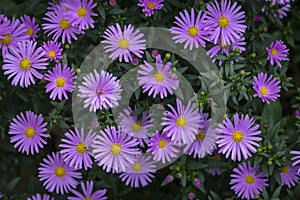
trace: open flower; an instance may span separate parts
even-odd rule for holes
[[[271,65],[274,65],[275,62],[279,67],[283,67],[282,66],[280,62],[281,61],[288,61],[289,59],[287,57],[289,50],[286,46],[282,40],[276,40],[276,41],[271,43],[270,47],[266,47],[266,49],[268,53],[268,60],[270,60]]]

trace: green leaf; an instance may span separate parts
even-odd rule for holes
[[[14,178],[13,180],[8,183],[7,188],[8,191],[13,191],[13,190],[20,180],[22,178],[19,177]]]

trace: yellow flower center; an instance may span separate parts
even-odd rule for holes
[[[63,19],[62,19],[59,24],[60,28],[63,29],[68,29],[70,26],[69,22],[67,20]]]
[[[56,56],[56,52],[52,50],[51,49],[48,53],[48,54],[50,58],[54,58]]]
[[[133,132],[135,132],[136,133],[141,131],[142,130],[142,126],[140,122],[133,122],[132,127]]]
[[[123,49],[127,49],[129,46],[129,41],[127,39],[123,38],[120,40],[119,40],[118,44],[119,48]]]
[[[77,10],[77,15],[82,18],[86,16],[87,14],[87,10],[85,8],[81,7]]]
[[[226,28],[229,24],[229,19],[227,17],[223,16],[218,19],[218,23],[221,28]]]
[[[89,197],[85,197],[84,200],[93,200],[93,198]]]
[[[273,56],[278,54],[278,53],[277,49],[273,48],[271,51],[271,55],[273,55]]]
[[[3,36],[7,39],[0,39],[0,41],[3,45],[7,45],[11,43],[12,38],[10,34],[5,34],[1,35]]]
[[[132,166],[132,170],[135,172],[140,172],[142,169],[142,165],[141,164],[136,162],[136,164],[135,162]]]
[[[30,59],[28,58],[24,58],[23,60],[22,58],[19,64],[20,68],[23,70],[28,70],[30,68],[31,64]]]
[[[66,83],[64,78],[60,77],[59,76],[56,80],[56,85],[58,88],[62,88],[65,86],[65,82]]]
[[[260,90],[260,94],[264,96],[268,94],[268,89],[266,87],[262,87]]]
[[[198,141],[198,142],[203,140],[204,139],[206,135],[204,131],[205,130],[200,130],[202,131],[198,134],[194,136],[196,136],[196,141]]]
[[[185,127],[187,123],[186,119],[182,116],[178,117],[178,118],[176,122],[176,125],[180,127]]]
[[[289,172],[289,166],[282,166],[280,169],[281,173],[284,173],[285,174]]]
[[[115,143],[111,145],[111,149],[110,149],[112,154],[114,155],[118,155],[122,152],[122,148],[119,144]]]
[[[154,74],[154,77],[155,81],[159,83],[163,81],[164,80],[164,76],[161,72],[157,72],[159,73]]]
[[[35,130],[33,128],[29,127],[27,128],[26,128],[25,132],[25,136],[28,138],[33,138],[35,134]]]
[[[226,43],[227,44],[223,46],[222,43],[221,39],[219,42],[219,47],[222,49],[227,49],[228,48],[228,44]]]
[[[81,154],[84,154],[86,152],[86,148],[84,143],[79,143],[76,147],[77,152]]]
[[[235,142],[239,142],[243,140],[243,133],[239,131],[235,131],[232,136],[232,137]]]
[[[219,156],[217,154],[213,154],[215,155],[210,156],[210,159],[215,160],[219,160]]]
[[[26,32],[26,34],[30,35],[31,36],[34,34],[34,30],[32,28],[28,28]]]
[[[165,148],[167,144],[167,141],[163,139],[158,142],[158,146],[161,148]]]
[[[97,92],[96,92],[98,96],[101,95],[105,94],[104,93],[103,89],[98,89]]]
[[[190,27],[188,30],[188,34],[193,37],[197,35],[199,31],[198,28],[193,26],[194,27]]]
[[[147,4],[147,8],[151,10],[153,9],[155,5],[154,2],[150,2],[148,3]]]
[[[55,175],[60,178],[64,176],[66,173],[65,169],[62,167],[56,167],[55,171]]]
[[[254,183],[255,182],[255,178],[251,175],[249,175],[245,177],[245,182],[250,185]]]

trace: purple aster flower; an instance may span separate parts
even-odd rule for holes
[[[232,178],[230,182],[231,188],[239,198],[245,199],[254,199],[255,195],[259,195],[262,191],[263,187],[268,186],[267,179],[264,173],[262,172],[258,173],[259,166],[253,167],[252,168],[250,162],[248,162],[248,166],[246,163],[240,164],[239,163],[238,168],[234,168],[233,171],[235,173],[231,174]]]
[[[172,175],[168,175],[165,179],[167,183],[169,183],[173,181],[174,179]]]
[[[85,185],[84,182],[80,182],[82,190],[82,193],[79,192],[75,190],[70,191],[75,195],[75,197],[67,197],[68,200],[105,200],[108,198],[104,195],[106,194],[106,189],[98,190],[93,193],[93,181],[87,181]]]
[[[277,16],[281,19],[287,16],[287,14],[290,10],[291,6],[290,3],[285,3],[287,4],[282,5],[282,7],[278,8],[274,14],[275,16],[279,15]]]
[[[143,8],[143,11],[146,17],[148,17],[154,14],[154,10],[159,10],[163,8],[165,6],[162,3],[165,1],[163,0],[139,0],[138,6]]]
[[[114,127],[107,127],[106,129],[102,130],[95,140],[92,145],[93,149],[93,153],[95,160],[98,164],[100,166],[107,172],[117,173],[126,171],[126,170],[129,165],[134,163],[134,159],[133,154],[140,154],[139,149],[134,147],[139,144],[136,139],[129,136],[126,133],[122,128],[118,127],[117,129]]]
[[[122,90],[119,81],[116,77],[109,73],[105,71],[101,71],[100,75],[95,69],[94,73],[90,73],[83,78],[83,82],[81,86],[79,86],[79,92],[78,96],[84,99],[84,108],[90,107],[89,110],[94,112],[98,109],[102,110],[103,108],[106,109],[113,108],[119,105],[118,101],[122,98],[120,95]]]
[[[297,173],[298,168],[293,166],[282,166],[280,169],[281,180],[282,186],[287,185],[289,189],[290,188],[295,186],[299,180],[299,175]]]
[[[139,30],[134,30],[134,26],[130,25],[124,25],[124,30],[123,32],[119,24],[118,23],[114,26],[109,26],[104,33],[104,40],[100,43],[107,44],[104,48],[105,49],[105,53],[107,53],[112,52],[109,56],[110,59],[116,59],[118,56],[121,63],[123,59],[128,63],[132,61],[132,57],[131,53],[135,55],[140,58],[142,57],[142,53],[143,55],[146,48],[146,40],[142,39],[144,35],[142,32],[141,34]]]
[[[71,43],[71,39],[77,40],[77,38],[76,34],[82,34],[83,32],[76,26],[72,26],[71,22],[66,18],[65,14],[65,10],[63,10],[62,6],[59,5],[52,2],[52,5],[51,10],[47,11],[44,18],[43,19],[49,23],[43,23],[42,26],[43,30],[48,34],[47,36],[53,35],[53,40],[58,41],[58,40],[61,35],[62,39],[62,43],[64,44],[67,39],[68,43]]]
[[[244,159],[252,156],[251,153],[255,153],[257,151],[255,147],[258,147],[260,145],[256,142],[262,140],[262,138],[258,136],[261,132],[259,129],[259,125],[254,125],[255,120],[247,115],[241,115],[241,119],[237,113],[234,115],[234,119],[233,123],[227,116],[224,121],[224,125],[220,124],[218,130],[221,134],[217,142],[219,149],[220,147],[219,153],[226,154],[227,159],[231,153],[231,159],[234,161],[239,160],[237,161],[242,161],[242,155]]]
[[[204,113],[206,114],[201,114],[200,119],[199,127],[198,130],[195,135],[195,140],[191,143],[185,146],[184,153],[188,155],[193,155],[194,158],[199,157],[197,158],[202,158],[207,154],[211,154],[214,149],[215,149],[216,145],[216,141],[217,135],[214,130],[210,129],[209,127],[210,123],[210,119],[208,119],[208,113]]]
[[[40,181],[44,182],[43,185],[49,192],[53,192],[55,190],[56,193],[61,194],[67,193],[72,189],[76,188],[77,184],[78,186],[78,181],[75,179],[81,179],[82,177],[81,173],[80,172],[76,172],[75,173],[74,168],[70,167],[67,163],[65,163],[59,152],[54,153],[52,151],[52,155],[48,155],[48,157],[43,159],[43,163],[40,163],[40,167],[38,168],[39,172],[38,176]]]
[[[274,65],[274,61],[281,69],[282,66],[280,62],[281,61],[288,61],[289,59],[287,57],[289,50],[286,46],[282,40],[276,40],[276,41],[271,43],[270,47],[266,47],[266,49],[268,53],[268,58],[266,59],[270,60],[271,65]]]
[[[121,120],[119,125],[125,128],[127,134],[137,139],[141,147],[145,147],[144,143],[146,143],[147,144],[149,140],[148,137],[150,133],[150,129],[154,126],[153,125],[152,121],[148,112],[144,111],[142,115],[141,119],[138,119],[138,116],[131,116],[131,115],[133,111],[129,106],[127,110],[126,108],[123,112],[121,112],[119,116],[122,120]]]
[[[268,75],[263,73],[259,73],[257,77],[254,77],[253,88],[257,93],[256,93],[252,96],[261,98],[264,103],[265,101],[268,105],[270,102],[269,100],[274,101],[281,96],[277,93],[280,93],[281,90],[280,81],[275,78],[271,75],[268,77]]]
[[[40,29],[36,23],[35,25],[35,17],[32,17],[32,20],[29,16],[25,15],[20,18],[21,22],[25,25],[26,29],[26,34],[29,35],[30,39],[30,40],[34,40],[34,41],[38,38],[37,33]]]
[[[273,6],[277,3],[278,4],[286,4],[291,2],[291,0],[265,0],[267,1],[271,1],[270,7],[271,6],[272,7]]]
[[[176,90],[179,85],[179,81],[177,80],[173,80],[172,77],[172,73],[170,70],[171,65],[172,67],[172,62],[168,62],[164,65],[160,55],[159,54],[156,58],[156,64],[155,69],[151,64],[146,61],[144,61],[144,65],[139,65],[140,69],[138,71],[138,77],[139,85],[141,85],[143,89],[143,93],[146,93],[148,90],[148,94],[150,97],[153,93],[153,98],[155,98],[157,94],[160,94],[161,99],[162,98],[167,97],[168,93],[173,94],[173,90]]]
[[[300,161],[300,151],[296,151],[294,150],[289,153],[295,155],[295,156],[291,158],[291,160],[295,160],[292,165],[293,166],[298,166],[298,169],[297,173],[300,174],[300,167],[297,165],[299,165]]]
[[[45,57],[49,60],[52,61],[54,60],[55,62],[59,62],[59,60],[57,60],[63,58],[62,54],[61,56],[62,51],[61,44],[60,42],[50,41],[46,42],[48,43],[44,42],[42,46],[42,47],[45,53],[44,56]]]
[[[181,101],[178,99],[176,99],[177,110],[175,110],[175,109],[172,105],[168,104],[168,106],[171,110],[171,112],[169,111],[165,111],[164,114],[162,125],[165,126],[163,130],[165,132],[167,132],[167,136],[170,137],[173,142],[181,144],[181,143],[186,144],[192,143],[195,139],[196,138],[194,133],[197,133],[199,125],[200,119],[200,115],[198,111],[198,107],[194,109],[191,107],[193,107],[191,101],[188,102],[187,106],[183,106]]]
[[[35,195],[34,195],[31,197],[29,198],[28,196],[27,200],[56,200],[54,198],[46,194],[42,195],[38,193]]]
[[[217,1],[214,2],[207,4],[207,9],[206,22],[204,30],[208,31],[210,39],[214,44],[218,44],[219,41],[221,41],[223,46],[230,45],[242,36],[245,31],[247,27],[244,23],[245,23],[245,12],[241,11],[241,6],[238,6],[236,1],[232,4],[230,0],[221,0],[221,7]]]
[[[0,42],[0,49],[2,49],[2,53],[3,57],[9,52],[7,51],[13,47],[17,47],[19,42],[25,41],[29,40],[29,35],[26,34],[26,29],[25,25],[20,22],[20,20],[13,18],[11,22],[5,17],[4,16],[2,24],[4,24],[2,28],[7,28],[3,30],[0,31],[5,33],[1,35]]]
[[[192,50],[193,47],[199,48],[199,44],[204,47],[205,47],[205,41],[203,40],[207,40],[207,31],[204,31],[205,24],[204,23],[204,18],[206,17],[206,13],[202,15],[202,11],[198,11],[197,18],[195,15],[195,11],[192,7],[191,11],[191,15],[187,10],[183,10],[185,11],[179,13],[180,17],[175,17],[176,21],[174,22],[177,26],[178,27],[173,27],[170,29],[171,33],[175,35],[171,38],[176,41],[174,42],[177,43],[181,43],[179,44],[185,43],[184,48],[185,49],[189,47],[189,50]]]
[[[173,143],[169,137],[167,137],[167,135],[164,131],[161,135],[157,130],[156,133],[150,140],[150,142],[148,145],[149,149],[148,147],[147,153],[151,152],[153,156],[154,154],[154,161],[158,162],[160,161],[164,164],[167,162],[165,161],[170,162],[171,160],[171,158],[177,158],[175,157],[179,156],[179,150],[175,147],[179,147]]]
[[[26,111],[25,116],[22,112],[21,114],[16,116],[10,124],[8,134],[11,135],[10,142],[12,143],[16,143],[13,148],[18,148],[18,151],[23,153],[26,152],[27,156],[30,152],[32,155],[39,152],[39,148],[44,148],[42,147],[48,143],[44,139],[50,136],[44,132],[48,131],[46,127],[47,123],[48,122],[43,122],[43,118],[41,114],[37,115],[31,111]]]
[[[67,1],[67,3],[63,4],[69,9],[66,11],[66,15],[68,19],[71,22],[72,26],[78,26],[80,30],[85,30],[91,28],[89,27],[94,28],[94,21],[92,18],[92,16],[98,16],[98,14],[92,12],[92,9],[96,7],[98,5],[95,3],[93,3],[93,0],[73,0],[71,1]]]
[[[44,76],[36,70],[41,70],[45,69],[48,64],[45,58],[43,58],[44,53],[41,47],[36,48],[37,42],[29,41],[23,41],[18,44],[18,47],[11,47],[11,51],[5,55],[4,60],[4,64],[1,68],[5,71],[4,73],[5,75],[9,74],[8,79],[14,78],[13,79],[11,84],[15,86],[19,84],[22,87],[27,87],[35,83],[34,76],[40,79]]]
[[[153,174],[156,172],[155,165],[152,160],[152,156],[146,156],[139,155],[135,156],[134,161],[131,165],[128,166],[126,171],[124,172],[119,176],[123,183],[124,181],[127,186],[129,185],[134,188],[144,187],[150,183],[151,183],[154,176]]]
[[[67,67],[66,63],[62,68],[61,63],[57,63],[53,69],[48,71],[45,75],[44,79],[49,82],[46,86],[46,93],[47,93],[51,92],[50,97],[53,101],[54,100],[58,97],[59,100],[62,100],[63,98],[68,99],[67,91],[68,92],[72,92],[74,87],[74,81],[76,78],[73,68]]]
[[[91,130],[90,129],[86,135],[83,129],[79,130],[75,127],[75,132],[71,130],[70,131],[65,133],[66,138],[62,139],[62,143],[58,146],[61,148],[60,152],[65,162],[75,169],[80,169],[84,168],[86,170],[92,167],[92,154],[89,150],[90,145],[91,147],[92,142],[95,138],[96,134]]]

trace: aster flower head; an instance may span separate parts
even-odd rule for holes
[[[185,107],[179,99],[176,99],[177,110],[175,110],[175,109],[172,105],[168,104],[168,107],[172,110],[170,111],[165,111],[164,114],[162,125],[165,126],[163,130],[165,132],[167,132],[167,136],[170,137],[173,142],[180,144],[187,144],[191,143],[196,139],[195,134],[198,130],[200,119],[200,115],[198,109],[198,107],[193,109],[192,104],[190,100],[186,106]]]
[[[266,58],[270,61],[271,65],[274,65],[275,63],[281,68],[282,66],[280,61],[288,61],[289,59],[287,57],[289,50],[286,46],[282,40],[276,40],[276,41],[271,43],[270,47],[266,47],[266,49],[268,53],[268,58]]]
[[[208,4],[207,7],[205,27],[204,30],[208,31],[210,40],[215,44],[219,44],[217,43],[221,40],[222,46],[230,45],[242,36],[245,31],[247,27],[244,23],[245,23],[245,12],[241,11],[241,6],[238,6],[236,1],[232,4],[230,0],[221,0],[221,7],[216,0],[213,2]]]
[[[157,130],[156,133],[151,139],[148,145],[147,153],[151,153],[154,157],[153,156],[154,161],[159,162],[161,161],[164,165],[166,162],[171,162],[171,158],[175,158],[180,155],[179,154],[178,146],[174,144],[169,137],[168,137],[166,132],[163,132],[161,135]]]
[[[291,0],[265,0],[267,1],[271,1],[270,4],[271,7],[275,5],[276,4],[278,4],[283,5],[291,2]]]
[[[118,23],[114,26],[109,26],[104,33],[104,39],[101,43],[105,44],[105,53],[110,53],[109,58],[115,60],[118,56],[121,63],[123,60],[128,63],[132,61],[132,54],[133,54],[138,57],[141,58],[143,53],[146,48],[146,40],[142,39],[144,35],[142,32],[141,34],[139,30],[134,30],[134,26],[130,25],[124,25],[124,28],[122,32],[121,26]]]
[[[100,75],[95,69],[94,73],[90,73],[83,77],[82,85],[79,86],[79,92],[78,96],[84,99],[84,108],[90,107],[89,110],[95,112],[98,110],[113,108],[119,105],[118,101],[121,99],[121,92],[122,90],[119,81],[116,77],[109,73],[105,71],[101,71]]]
[[[184,11],[179,13],[180,17],[177,16],[175,17],[176,21],[174,22],[176,26],[172,27],[170,30],[173,35],[172,39],[175,40],[175,43],[181,43],[179,44],[185,43],[184,45],[184,49],[189,48],[190,51],[194,47],[198,48],[199,44],[204,47],[206,46],[205,44],[205,40],[207,40],[207,31],[204,30],[205,25],[204,23],[204,19],[207,15],[201,11],[198,12],[197,16],[195,16],[195,11],[192,7],[191,11],[191,14],[189,14],[188,10],[184,10]]]
[[[144,143],[148,143],[148,136],[150,135],[150,131],[149,129],[153,127],[153,125],[152,121],[148,112],[144,111],[142,115],[141,119],[138,119],[138,116],[131,116],[131,115],[133,111],[129,106],[126,110],[125,108],[124,111],[120,113],[119,118],[122,119],[119,124],[120,126],[125,128],[127,134],[137,139],[141,147],[145,147]]]
[[[231,160],[236,161],[236,160],[241,161],[243,156],[244,160],[252,156],[251,153],[255,153],[257,151],[255,147],[259,147],[258,141],[262,140],[262,138],[258,136],[261,132],[259,129],[259,125],[254,125],[255,120],[247,115],[243,115],[239,116],[237,112],[234,116],[233,123],[228,117],[224,120],[224,124],[220,124],[219,127],[220,136],[217,142],[219,148],[219,153],[225,154],[227,159],[231,153]]]
[[[107,198],[107,196],[105,196],[106,192],[106,189],[98,190],[94,192],[93,191],[93,185],[94,185],[93,181],[87,181],[86,183],[82,182],[80,182],[81,187],[82,189],[82,193],[79,192],[75,190],[71,190],[71,192],[76,196],[68,197],[67,196],[67,200],[106,200]]]
[[[249,161],[248,164],[244,163],[238,165],[238,168],[234,168],[233,170],[234,174],[231,174],[231,178],[230,185],[232,185],[231,188],[239,198],[246,199],[254,199],[256,195],[260,194],[263,189],[263,187],[268,186],[267,179],[264,173],[262,172],[258,173],[259,166],[252,167]]]
[[[291,158],[291,160],[295,160],[292,165],[293,166],[297,166],[298,168],[298,169],[297,173],[300,174],[300,167],[298,166],[300,163],[300,151],[299,151],[294,150],[290,152],[290,154],[295,155],[295,156]]]
[[[93,149],[92,153],[93,153],[95,160],[98,164],[100,166],[107,172],[117,173],[126,171],[126,170],[129,165],[134,163],[134,159],[133,155],[140,154],[139,149],[135,147],[138,145],[138,141],[134,138],[127,135],[123,128],[119,127],[118,128],[112,127],[106,127],[105,129],[100,131],[100,133],[95,140],[92,145]]]
[[[49,155],[45,158],[44,158],[42,163],[40,163],[40,167],[38,168],[39,172],[38,176],[40,181],[43,182],[43,186],[45,186],[46,190],[53,193],[54,189],[56,193],[61,194],[67,193],[72,189],[76,188],[77,184],[78,186],[78,181],[75,179],[81,179],[82,177],[81,173],[80,172],[76,172],[75,173],[74,168],[70,167],[67,163],[65,163],[59,152],[52,152],[52,155]]]
[[[25,116],[22,112],[21,114],[16,116],[10,124],[8,134],[11,135],[10,140],[11,143],[16,143],[13,147],[19,150],[17,151],[24,153],[25,151],[28,156],[30,152],[32,154],[34,154],[39,152],[39,148],[43,148],[47,143],[45,139],[50,136],[44,132],[48,131],[46,127],[47,123],[47,122],[42,121],[44,120],[41,114],[37,115],[31,111],[26,111]]]
[[[24,41],[19,43],[17,47],[12,47],[11,51],[5,55],[4,60],[4,64],[2,67],[5,75],[9,75],[8,79],[14,78],[13,79],[11,84],[15,86],[19,85],[22,87],[27,87],[35,83],[34,77],[40,79],[44,76],[36,70],[41,70],[46,69],[47,63],[45,58],[43,58],[44,53],[41,47],[36,48],[38,42],[28,41]]]
[[[34,41],[38,38],[37,33],[40,29],[38,25],[37,25],[35,21],[35,17],[30,18],[29,16],[25,15],[20,18],[21,22],[25,25],[26,29],[26,34],[29,35],[31,41],[32,40]]]
[[[164,65],[160,55],[159,54],[156,58],[156,63],[154,68],[151,64],[144,60],[144,64],[139,66],[140,69],[138,71],[138,77],[139,85],[141,85],[143,89],[143,93],[149,92],[148,93],[149,97],[150,96],[152,95],[154,99],[158,93],[159,94],[161,99],[167,97],[168,93],[173,94],[173,90],[177,89],[179,85],[179,80],[176,80],[172,79],[172,73],[170,70],[171,65],[172,67],[172,62],[168,62]]]
[[[59,62],[58,58],[59,59],[63,58],[62,53],[61,43],[59,42],[52,41],[48,41],[43,43],[42,47],[45,53],[44,55],[48,60],[53,61],[53,60],[58,63]]]
[[[299,175],[297,174],[298,168],[294,166],[291,166],[285,165],[281,167],[280,168],[281,182],[282,186],[287,185],[289,189],[290,188],[293,187],[298,183],[299,179]]]
[[[56,200],[54,198],[46,194],[42,195],[38,193],[35,195],[34,195],[31,197],[29,198],[28,196],[27,200]]]
[[[268,75],[263,73],[259,73],[257,77],[254,77],[253,88],[256,92],[256,93],[252,96],[261,98],[264,103],[265,101],[268,105],[270,102],[270,101],[274,101],[280,96],[279,94],[281,90],[280,81],[271,75],[268,78]]]
[[[85,30],[90,28],[94,28],[94,20],[91,18],[94,16],[98,16],[98,14],[92,12],[92,9],[96,7],[98,5],[95,3],[93,3],[93,0],[74,0],[70,1],[66,1],[68,2],[63,4],[69,9],[66,12],[67,19],[71,21],[72,26],[78,26],[80,30]]]
[[[92,167],[92,154],[89,149],[96,135],[92,130],[89,130],[87,134],[85,134],[85,132],[83,128],[82,127],[79,131],[75,126],[75,131],[70,130],[64,134],[66,138],[62,138],[62,143],[58,146],[61,148],[60,152],[65,162],[75,169],[80,169],[84,168],[86,170]]]
[[[49,82],[46,86],[46,93],[47,93],[51,92],[50,97],[53,101],[57,98],[60,100],[64,99],[62,98],[68,99],[67,91],[68,92],[72,92],[74,87],[74,81],[76,78],[73,68],[67,67],[66,63],[62,68],[61,63],[57,63],[53,69],[48,71],[45,75],[44,79]]]
[[[143,8],[143,11],[146,17],[148,17],[154,14],[154,10],[159,10],[163,8],[164,6],[163,4],[164,0],[139,0],[138,6]]]
[[[188,155],[193,155],[194,158],[199,157],[197,158],[202,158],[208,154],[212,153],[216,146],[216,141],[217,135],[213,129],[209,128],[210,124],[210,119],[208,119],[208,113],[204,113],[206,114],[201,114],[200,119],[200,123],[198,129],[198,130],[195,134],[195,140],[191,143],[185,146],[184,153]]]
[[[151,183],[153,178],[154,178],[154,174],[156,171],[155,167],[156,167],[152,160],[152,156],[146,156],[139,155],[135,156],[133,164],[132,164],[128,166],[126,171],[124,172],[119,176],[123,183],[124,181],[127,186],[129,185],[134,188],[144,187]]]

